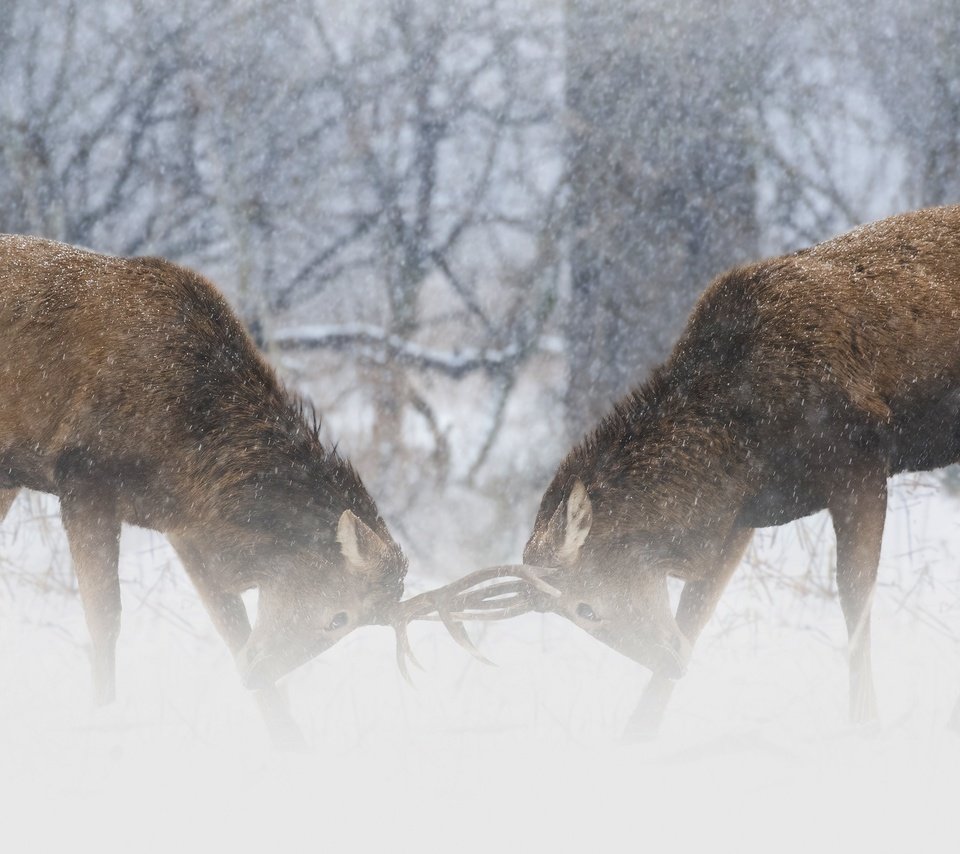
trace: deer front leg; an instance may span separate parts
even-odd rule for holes
[[[721,551],[716,567],[710,576],[701,580],[687,581],[682,591],[676,615],[677,625],[693,646],[713,612],[730,578],[737,567],[753,534],[753,528],[739,528],[731,532]],[[655,672],[648,683],[637,708],[629,720],[624,736],[625,740],[640,740],[652,737],[658,730],[677,681]]]
[[[215,627],[235,658],[252,632],[246,609],[240,596],[226,591],[209,578],[199,558],[188,545],[171,536],[171,541],[187,571]],[[276,686],[270,686],[253,692],[274,746],[281,749],[299,750],[305,747],[305,741],[284,697]]]
[[[829,505],[837,540],[837,582],[840,600],[848,631],[849,649],[850,718],[852,722],[858,724],[875,720],[878,716],[871,662],[870,608],[877,575],[885,519],[887,495],[885,472],[871,472],[851,483],[850,489],[834,497]]]
[[[92,667],[94,698],[97,705],[107,704],[115,700],[115,651],[120,629],[121,603],[118,569],[119,544],[121,524],[113,497],[93,487],[71,488],[61,495],[61,515],[66,531],[92,647]]]
[[[216,590],[199,583],[197,588],[212,621],[235,657],[251,633],[251,628],[245,607],[240,596]],[[255,699],[274,745],[282,749],[301,749],[306,745],[303,736],[289,709],[286,699],[274,684],[254,691]]]

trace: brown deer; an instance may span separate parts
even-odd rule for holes
[[[654,671],[628,728],[628,736],[652,732],[658,726],[676,680],[684,671],[692,648],[757,527],[779,525],[826,508],[831,514],[837,540],[837,585],[849,635],[850,707],[854,723],[877,716],[870,657],[870,611],[884,526],[887,479],[896,472],[933,469],[960,460],[960,207],[941,207],[902,215],[863,227],[812,248],[730,271],[713,282],[700,299],[670,358],[566,456],[544,495],[523,562],[556,568],[546,579],[559,595],[529,590],[510,606],[515,614],[524,604],[562,614],[600,640]],[[493,618],[499,594],[510,590],[503,583],[470,600]],[[669,575],[685,581],[675,618],[670,610],[666,582]],[[960,726],[960,704],[953,721]]]
[[[122,522],[162,531],[172,543],[216,626],[235,656],[244,684],[255,690],[274,737],[283,744],[299,737],[274,685],[279,677],[316,655],[362,624],[391,622],[402,593],[407,562],[351,465],[321,445],[316,426],[269,368],[217,289],[198,274],[158,258],[114,258],[34,237],[0,236],[0,485],[4,515],[20,487],[58,495],[90,636],[95,701],[110,702],[115,694],[115,648],[122,616],[117,551]],[[251,629],[240,593],[255,586],[259,591],[257,624]]]

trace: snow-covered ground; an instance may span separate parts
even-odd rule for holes
[[[163,539],[146,531],[127,530],[123,540],[124,627],[119,650],[119,702],[109,709],[92,710],[82,614],[73,595],[63,539],[56,522],[39,518],[52,504],[22,495],[0,533],[0,851],[573,851],[960,851],[960,739],[943,728],[960,688],[960,503],[932,490],[929,479],[911,478],[894,490],[875,611],[875,664],[883,724],[864,732],[846,726],[845,634],[837,602],[822,592],[834,539],[822,517],[761,535],[698,649],[658,740],[624,746],[617,738],[648,676],[557,617],[530,616],[472,631],[497,668],[474,662],[433,624],[417,625],[410,634],[425,672],[415,672],[416,691],[403,682],[394,666],[392,632],[382,628],[363,629],[287,679],[285,687],[312,748],[304,756],[273,753],[249,698]],[[410,593],[428,585],[413,567]]]

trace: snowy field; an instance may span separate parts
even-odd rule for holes
[[[285,687],[311,746],[304,756],[272,752],[254,708],[164,540],[148,531],[126,530],[123,538],[124,626],[119,647],[119,703],[106,710],[92,710],[82,613],[72,593],[66,548],[50,501],[23,494],[0,532],[0,851],[583,851],[960,851],[960,739],[943,728],[960,688],[960,503],[933,489],[929,478],[909,478],[893,491],[875,612],[875,666],[883,723],[865,732],[846,726],[845,634],[838,603],[826,587],[834,540],[824,517],[760,535],[679,686],[662,734],[655,742],[622,746],[617,738],[647,679],[646,673],[558,618],[533,615],[472,632],[496,668],[474,662],[432,623],[413,627],[412,642],[425,671],[415,673],[416,691],[403,682],[394,665],[392,631],[382,628],[363,629],[286,680]],[[445,579],[413,566],[408,593]]]

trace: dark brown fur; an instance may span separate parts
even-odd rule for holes
[[[565,458],[544,496],[524,560],[533,564],[559,563],[570,594],[558,609],[600,638],[654,668],[654,677],[631,725],[637,731],[655,727],[686,658],[756,527],[781,524],[827,507],[838,536],[838,587],[851,638],[851,701],[853,718],[864,721],[876,715],[869,656],[869,609],[883,529],[887,477],[900,471],[929,469],[960,461],[960,206],[922,210],[865,226],[812,248],[731,271],[715,280],[701,297],[670,358]],[[668,574],[687,581],[675,620],[666,608],[662,587]],[[577,616],[577,607],[597,601],[590,620]]]
[[[7,489],[6,505],[21,486],[59,495],[95,649],[95,683],[101,701],[113,695],[113,646],[120,623],[115,544],[123,521],[164,531],[176,547],[219,628],[240,660],[242,670],[265,670],[255,681],[269,694],[271,679],[312,652],[308,619],[298,631],[292,615],[329,606],[350,611],[351,626],[378,619],[400,597],[406,563],[356,473],[345,460],[323,448],[315,428],[263,359],[219,292],[198,274],[158,258],[120,259],[32,237],[4,236],[0,238],[0,487]],[[251,631],[238,594],[255,585],[276,604],[275,625],[254,629],[257,650],[285,651],[270,673],[247,643]],[[358,546],[349,554],[364,567],[351,566],[342,540],[355,529]]]

